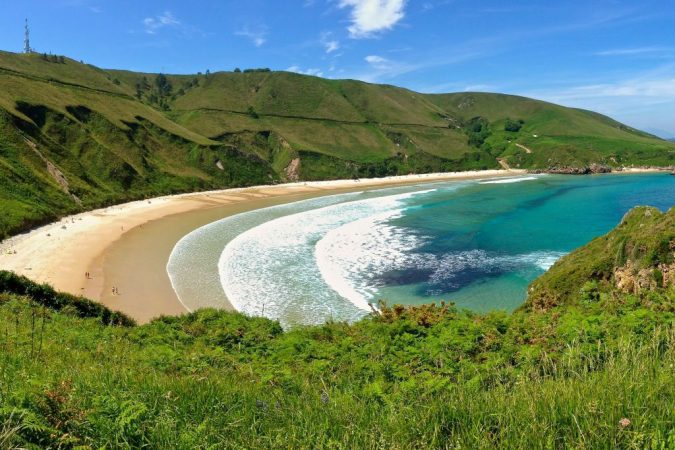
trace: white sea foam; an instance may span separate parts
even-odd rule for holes
[[[343,297],[363,308],[376,299],[377,289],[381,284],[381,279],[389,273],[416,271],[426,273],[424,282],[427,286],[427,295],[439,295],[449,289],[459,289],[464,281],[456,279],[465,272],[474,272],[484,274],[548,269],[564,253],[543,251],[514,255],[501,254],[477,249],[439,254],[418,251],[429,241],[428,237],[418,235],[409,230],[392,225],[390,221],[400,215],[399,211],[394,210],[348,223],[329,232],[316,244],[315,255],[317,264],[326,283]]]
[[[362,316],[369,308],[364,297],[337,279],[326,279],[315,260],[314,245],[329,232],[344,225],[360,221],[362,225],[374,224],[400,213],[406,199],[433,191],[432,189],[338,204],[279,218],[250,229],[241,234],[227,244],[220,257],[219,268],[221,283],[227,297],[236,309],[251,315],[261,315],[280,319],[287,324],[294,322],[294,317],[303,323],[321,323],[331,318],[343,320]]]
[[[341,203],[363,195],[363,191],[348,193],[304,200],[292,203],[273,206],[230,216],[199,228],[185,236],[174,247],[167,263],[167,273],[179,300],[190,311],[202,308],[212,307],[219,308],[228,302],[222,287],[218,265],[223,248],[238,235],[248,229],[282,216]]]
[[[323,278],[332,289],[362,309],[369,309],[369,305],[374,299],[374,285],[372,277],[387,270],[397,269],[409,260],[408,253],[421,246],[424,240],[399,227],[388,224],[389,221],[400,216],[402,211],[396,209],[351,222],[330,231],[318,242],[315,248],[316,263]]]
[[[541,178],[540,176],[524,176],[526,177],[503,178],[495,179],[493,180],[481,181],[480,184],[508,184],[534,180]]]
[[[541,270],[546,270],[564,253],[556,252],[542,251],[513,255],[508,255],[475,249],[438,255],[426,254],[408,255],[407,267],[411,267],[431,271],[426,282],[429,286],[427,295],[436,295],[449,289],[458,289],[463,285],[455,279],[460,275],[467,272],[477,272],[483,274],[528,271],[534,268]]]
[[[544,271],[548,270],[558,259],[566,254],[563,252],[551,251],[541,251],[528,254],[516,256],[516,260],[525,264],[530,264],[535,266]]]

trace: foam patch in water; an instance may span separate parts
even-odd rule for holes
[[[541,176],[524,176],[526,177],[504,178],[489,180],[480,182],[480,184],[508,184],[534,180],[541,178]]]

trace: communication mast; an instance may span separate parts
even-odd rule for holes
[[[32,52],[30,45],[29,30],[28,21],[26,18],[25,22],[25,26],[24,47],[24,53],[28,53],[27,54]]]

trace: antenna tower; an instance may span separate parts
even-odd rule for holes
[[[30,44],[29,32],[30,32],[28,24],[28,20],[26,18],[25,22],[25,26],[24,47],[24,53],[31,53],[32,51]]]

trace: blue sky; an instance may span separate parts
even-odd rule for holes
[[[24,17],[30,18],[32,45],[36,50],[66,55],[102,67],[154,72],[187,73],[257,67],[287,70],[333,78],[354,78],[372,82],[393,84],[424,92],[486,91],[518,94],[602,112],[636,127],[675,137],[675,0],[650,1],[590,0],[583,1],[377,0],[244,0],[237,1],[81,0],[4,0],[0,17],[0,50],[21,51]]]

